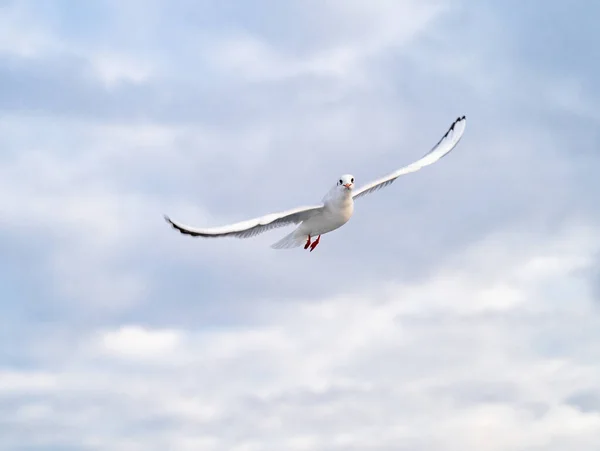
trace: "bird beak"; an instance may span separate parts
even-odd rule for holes
[[[343,186],[348,189],[350,189],[352,185],[351,183],[346,183],[348,184],[344,184]]]

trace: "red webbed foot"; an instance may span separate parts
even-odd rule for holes
[[[315,241],[310,245],[310,252],[312,252],[319,243],[320,241],[320,236],[322,235],[319,235]]]
[[[304,249],[307,249],[311,244],[311,237],[312,236],[308,235],[307,241],[304,247]]]

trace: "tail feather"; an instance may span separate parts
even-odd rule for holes
[[[271,245],[271,248],[276,249],[289,249],[299,247],[306,243],[307,236],[297,235],[295,230],[282,238],[282,239]]]

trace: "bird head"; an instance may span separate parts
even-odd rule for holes
[[[337,186],[344,190],[346,190],[351,191],[354,186],[354,177],[350,174],[346,174],[341,176],[337,182]]]

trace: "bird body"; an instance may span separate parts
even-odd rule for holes
[[[354,202],[352,196],[352,188],[354,178],[350,175],[344,175],[336,185],[332,187],[323,200],[324,206],[320,213],[312,217],[300,225],[299,228],[302,232],[314,236],[330,232],[340,227],[349,221],[354,211]],[[345,182],[348,186],[343,186]]]
[[[291,233],[272,245],[271,247],[275,249],[281,249],[297,247],[306,242],[308,247],[311,243],[311,237],[319,237],[324,234],[328,233],[339,228],[348,222],[352,216],[354,211],[354,202],[351,193],[351,186],[354,184],[348,181],[353,179],[352,175],[344,175],[339,181],[346,181],[350,184],[350,188],[345,187],[339,182],[331,188],[323,199],[323,205],[322,209],[312,216],[304,221]]]
[[[354,191],[354,177],[350,174],[342,175],[336,183],[325,195],[320,204],[297,208],[256,218],[226,226],[207,228],[195,228],[180,224],[165,216],[166,220],[176,229],[185,234],[204,237],[220,237],[231,236],[241,238],[248,238],[271,229],[292,224],[298,224],[296,229],[275,243],[271,247],[275,249],[286,249],[298,247],[304,244],[304,249],[310,248],[311,253],[319,243],[321,235],[334,231],[348,222],[354,213],[354,200],[391,184],[400,176],[416,171],[437,161],[450,152],[459,142],[464,132],[467,119],[463,116],[456,119],[446,133],[431,150],[420,159],[389,174],[363,186]],[[315,241],[311,241],[313,237],[317,237]]]

